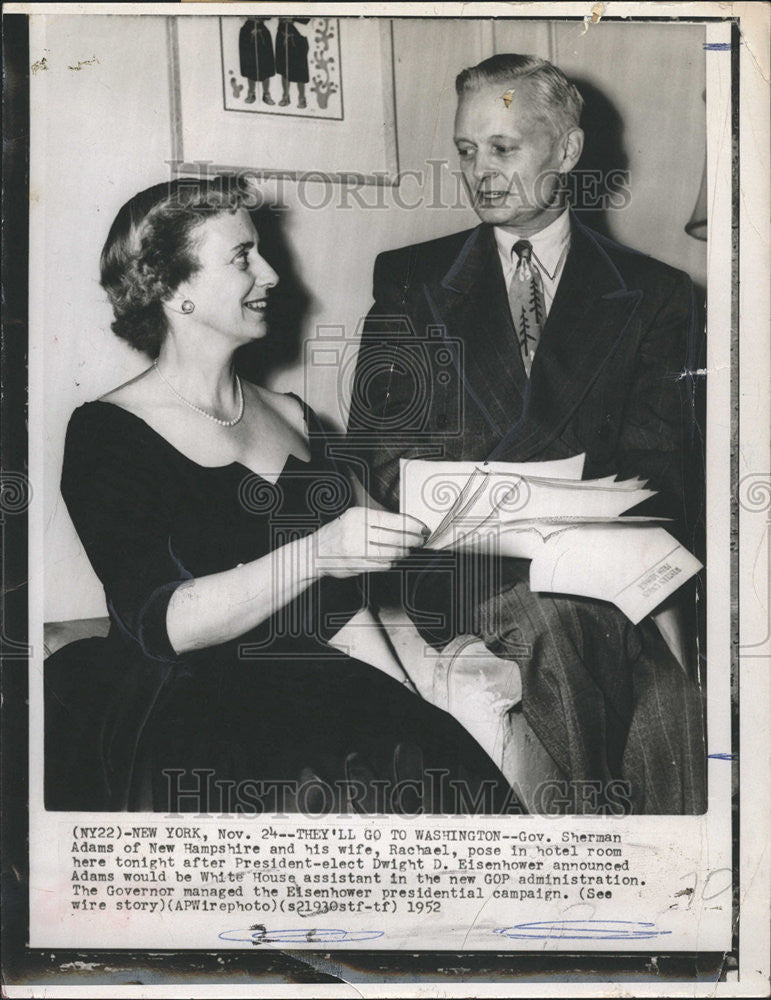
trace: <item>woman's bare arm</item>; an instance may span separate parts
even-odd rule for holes
[[[424,526],[416,518],[353,506],[339,517],[312,534],[276,549],[260,558],[229,570],[195,579],[178,587],[168,605],[166,623],[170,643],[178,655],[226,642],[246,633],[266,620],[324,576],[346,577],[385,569],[394,562],[405,557],[410,549],[421,546],[425,540]]]

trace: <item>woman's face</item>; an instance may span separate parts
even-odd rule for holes
[[[279,282],[277,274],[258,252],[258,237],[248,213],[242,208],[234,213],[227,212],[209,217],[194,231],[195,251],[200,267],[176,292],[175,298],[190,299],[196,308],[189,316],[194,322],[231,341],[241,344],[265,336],[267,331],[265,315],[267,293]]]

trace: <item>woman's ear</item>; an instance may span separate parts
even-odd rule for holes
[[[175,314],[184,315],[189,315],[195,311],[195,304],[182,290],[178,290],[175,294],[163,302],[164,307]]]

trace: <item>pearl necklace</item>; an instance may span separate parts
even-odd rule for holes
[[[236,374],[236,383],[239,400],[239,409],[236,417],[230,420],[223,420],[215,416],[211,413],[197,406],[182,396],[164,376],[161,372],[158,366],[157,360],[154,360],[153,365],[158,375],[161,379],[179,400],[194,411],[223,427],[232,427],[239,423],[243,416],[244,410],[244,396],[240,378]]]

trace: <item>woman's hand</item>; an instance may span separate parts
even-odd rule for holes
[[[312,536],[314,543],[312,553],[318,575],[342,578],[357,575],[361,573],[383,571],[408,555],[410,549],[422,547],[431,532],[420,520],[405,514],[397,514],[365,507],[351,507],[338,518],[322,527]]]

